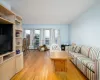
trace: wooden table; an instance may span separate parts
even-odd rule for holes
[[[66,52],[64,51],[60,51],[62,52],[54,52],[50,53],[50,57],[53,63],[54,63],[55,71],[57,71],[66,72],[67,70],[67,63],[68,57]]]

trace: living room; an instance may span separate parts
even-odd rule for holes
[[[100,48],[99,42],[100,40],[99,36],[100,32],[99,30],[100,22],[100,0],[54,0],[56,1],[51,0],[45,1],[47,0],[40,1],[42,0],[27,0],[23,1],[23,0],[19,1],[13,0],[1,0],[0,3],[0,36],[1,40],[0,41],[0,73],[1,77],[0,80],[100,80],[100,60],[99,62]],[[61,61],[59,61],[63,63],[58,63],[57,69],[53,67],[57,65],[54,60],[53,64],[51,58],[47,57],[52,53],[51,46],[53,45],[59,48],[56,49],[59,49],[62,54],[60,57],[63,56],[63,53],[67,54],[68,60],[66,66],[67,64],[67,69],[68,70],[64,69],[65,64],[64,62],[65,60]],[[9,39],[6,39],[3,35],[5,35],[9,37]],[[57,70],[59,71],[60,69],[61,67],[61,72],[54,72]],[[5,47],[7,43],[9,48]],[[8,27],[7,26],[12,28],[5,28],[3,27]],[[6,73],[5,70],[9,70]],[[58,50],[56,52],[59,54]],[[75,53],[77,54],[72,54]]]

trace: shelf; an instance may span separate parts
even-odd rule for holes
[[[21,21],[17,19],[14,20],[16,21],[14,22],[21,23]]]
[[[16,29],[14,30],[22,32],[24,30],[22,29]]]
[[[0,64],[2,64],[3,60],[1,56],[0,59]]]
[[[11,51],[13,52],[8,52],[4,54],[0,55],[0,57],[1,57],[14,53],[16,51]]]
[[[22,52],[18,53],[20,54],[16,54],[16,56],[19,56],[24,53]]]
[[[22,45],[16,45],[16,47],[22,47]]]
[[[20,20],[16,19],[15,18],[15,23],[20,24],[22,22]]]
[[[22,18],[20,16],[16,16],[15,21],[16,25],[20,25],[22,22]]]
[[[1,17],[0,18],[0,24],[14,24],[14,23],[8,20]]]
[[[22,17],[18,15],[16,15],[16,17],[17,19],[22,20]]]
[[[5,55],[3,58],[3,61],[6,61],[12,57],[14,57],[14,56],[13,52],[12,54]]]
[[[10,58],[15,56],[15,52],[13,51],[14,52],[10,52],[0,55],[0,64],[1,64],[10,59]]]
[[[1,4],[0,5],[0,12],[2,12],[6,15],[15,15],[15,13],[10,10],[6,8]]]
[[[16,39],[22,39],[22,37],[16,37]]]

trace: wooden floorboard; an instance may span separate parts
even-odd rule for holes
[[[69,65],[67,66],[68,68],[66,73],[63,72],[59,73],[55,72],[57,73],[55,73],[53,65],[49,57],[49,54],[46,52],[32,51],[33,50],[29,51],[28,52],[24,57],[24,66],[23,70],[16,74],[11,80],[87,80],[87,78],[73,65],[75,64],[72,64],[69,60],[67,64]]]

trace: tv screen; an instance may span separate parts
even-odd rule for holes
[[[13,51],[13,25],[11,24],[0,24],[0,54],[2,54]]]

